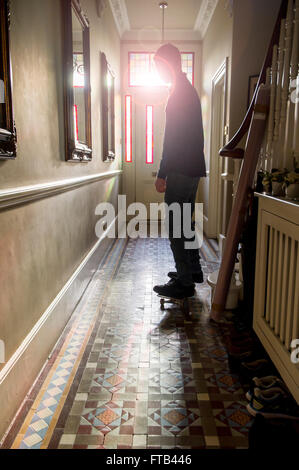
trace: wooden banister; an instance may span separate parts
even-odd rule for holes
[[[280,32],[281,20],[286,17],[287,11],[288,0],[282,0],[281,5],[278,16],[264,62],[260,73],[258,82],[250,105],[248,109],[244,119],[240,127],[236,133],[228,143],[219,152],[220,156],[233,158],[238,159],[243,158],[245,152],[241,149],[236,147],[245,135],[248,132],[253,112],[256,96],[260,85],[265,84],[267,68],[271,66],[272,60],[273,49],[274,45],[278,44],[279,40]]]

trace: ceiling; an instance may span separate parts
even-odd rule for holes
[[[132,30],[139,29],[143,29],[148,27],[161,28],[162,11],[159,7],[159,0],[125,0],[130,24]],[[193,29],[200,7],[202,0],[168,0],[168,7],[165,11],[165,29]]]
[[[156,40],[161,38],[162,15],[162,11],[159,6],[160,0],[109,0],[110,4],[120,35],[123,40],[138,40],[142,34],[142,39],[149,39]],[[165,12],[165,39],[173,39],[200,40],[204,35],[219,0],[167,0],[168,6]]]

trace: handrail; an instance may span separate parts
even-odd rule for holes
[[[244,153],[243,149],[235,148],[247,132],[249,128],[254,108],[255,99],[260,85],[265,83],[266,77],[267,68],[271,66],[272,61],[273,49],[274,45],[278,44],[280,34],[281,20],[286,17],[287,10],[288,0],[282,0],[281,5],[268,50],[260,73],[258,82],[251,102],[244,119],[239,129],[232,138],[219,152],[220,156],[226,157],[239,158],[243,158]]]

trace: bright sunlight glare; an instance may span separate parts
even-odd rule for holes
[[[154,53],[150,52],[129,52],[129,86],[152,87],[169,87],[172,85],[163,81],[160,77],[154,62]],[[193,84],[194,60],[194,53],[190,52],[181,52],[182,64],[182,70],[187,76],[191,84]]]
[[[165,87],[166,86],[171,86],[171,83],[165,83],[160,77],[153,60],[154,54],[150,53],[131,53],[130,56],[129,75],[130,73],[130,86],[154,87],[159,86]]]

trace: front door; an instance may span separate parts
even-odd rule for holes
[[[167,100],[167,90],[155,90],[150,93],[149,91],[140,92],[135,98],[135,126],[136,130],[135,135],[135,161],[136,201],[144,204],[147,209],[147,216],[148,220],[157,218],[156,214],[150,214],[150,203],[161,203],[164,199],[164,195],[156,191],[155,186],[155,182],[162,155],[165,124],[165,108]],[[158,218],[161,217],[159,212]]]
[[[130,51],[128,46],[124,46],[123,55],[125,112],[124,129],[125,133],[124,146],[124,167],[123,190],[127,197],[127,206],[134,202],[144,204],[147,209],[146,216],[144,210],[139,219],[156,220],[164,216],[159,213],[150,215],[150,203],[162,203],[165,196],[156,192],[155,181],[162,155],[165,124],[165,110],[169,94],[168,84],[162,82],[156,71],[153,58],[154,51]],[[194,84],[194,52],[181,52],[182,62],[182,69],[190,81]]]

